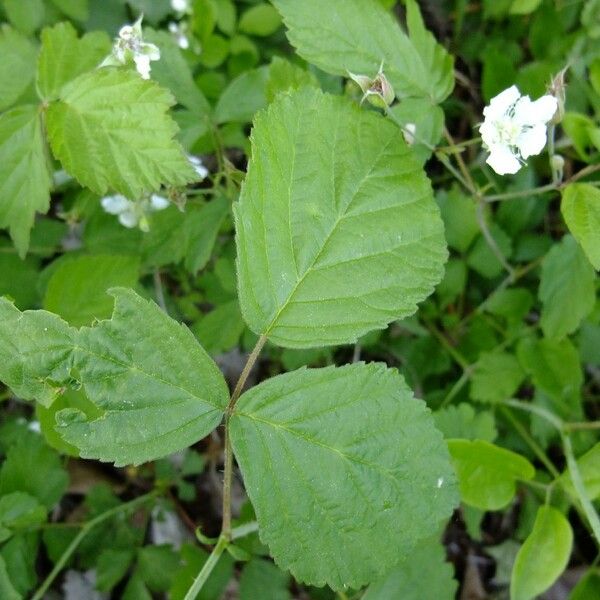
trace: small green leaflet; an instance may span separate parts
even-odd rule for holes
[[[272,0],[280,12],[288,29],[288,38],[300,56],[327,72],[337,75],[348,76],[349,71],[360,75],[374,76],[383,62],[384,71],[398,96],[426,97],[437,103],[445,99],[453,89],[453,59],[424,28],[417,6],[412,0],[408,5],[408,22],[410,37],[406,35],[389,12],[385,10],[377,0],[289,0]]]
[[[83,185],[102,196],[110,189],[135,200],[165,185],[184,185],[197,179],[197,175],[179,145],[173,138],[178,127],[167,113],[174,100],[170,93],[151,81],[143,80],[135,71],[111,68],[103,68],[80,76],[66,85],[62,91],[60,101],[50,105],[47,112],[47,126],[50,143],[54,154],[61,162],[65,169]]]
[[[490,443],[480,440],[473,441],[458,439],[448,440],[448,445],[459,480],[461,499],[468,505],[485,510],[498,510],[505,507],[513,498],[516,490],[515,486],[517,480],[531,480],[535,474],[535,470],[529,461],[520,455]]]
[[[231,441],[258,519],[260,536],[281,568],[290,570],[297,580],[320,586],[327,584],[335,589],[358,588],[388,573],[420,540],[437,532],[441,522],[449,516],[458,499],[455,478],[441,434],[435,429],[431,414],[422,401],[414,399],[411,392],[397,372],[380,364],[358,363],[338,368],[303,369],[269,379],[242,395],[230,420]]]
[[[525,377],[525,373],[516,357],[512,354],[495,350],[494,352],[482,352],[476,364],[472,375],[470,393],[472,399],[482,402],[495,403],[510,398],[517,390]]]
[[[426,298],[441,279],[447,254],[441,220],[428,180],[393,123],[372,112],[367,112],[341,98],[333,97],[310,87],[281,96],[255,119],[250,167],[235,212],[240,302],[245,320],[255,333],[268,335],[270,340],[282,346],[302,348],[354,342],[361,335],[416,312],[417,303]]]
[[[0,111],[5,110],[13,105],[25,91],[33,80],[35,74],[36,60],[36,49],[29,39],[6,25],[0,25],[0,55],[2,59],[0,63]]]
[[[26,254],[29,244],[29,237],[36,211],[44,213],[48,210],[50,197],[49,192],[51,181],[47,163],[45,142],[43,138],[39,110],[36,106],[27,105],[18,107],[0,116],[0,228],[7,227],[21,258]]]
[[[596,270],[600,270],[600,190],[591,185],[583,183],[569,184],[562,193],[561,212],[570,231],[582,247],[588,258]]]
[[[77,32],[69,22],[63,22],[42,31],[42,45],[38,61],[37,80],[37,87],[42,98],[47,101],[57,99],[64,85],[78,76],[97,67],[104,57],[110,52],[111,43],[107,34],[103,32],[88,33],[78,40]]]
[[[488,411],[480,410],[476,413],[472,405],[464,402],[457,405],[451,405],[440,409],[434,412],[433,415],[436,427],[441,431],[446,439],[457,438],[461,438],[473,440],[478,439],[493,442],[497,436],[497,432],[494,417],[492,413]]]
[[[59,317],[46,311],[20,311],[6,299],[0,297],[0,380],[10,387],[17,396],[26,400],[37,400],[45,406],[49,406],[60,391],[61,386],[69,377],[75,330]]]
[[[89,419],[78,409],[66,409],[57,413],[58,431],[66,441],[78,447],[82,457],[114,462],[118,466],[149,461],[188,447],[206,435],[219,424],[229,397],[228,388],[220,371],[186,327],[174,321],[152,302],[143,299],[131,290],[116,288],[111,292],[115,299],[115,309],[111,320],[101,322],[91,328],[85,327],[79,331],[74,359],[74,366],[88,397],[104,413],[100,418]]]
[[[559,243],[554,245],[543,260],[539,291],[539,297],[542,303],[541,319],[540,323],[545,336],[549,338],[561,339],[577,330],[581,322],[593,309],[596,298],[595,286],[596,276],[594,269],[573,237],[566,234]]]
[[[511,577],[510,594],[511,600],[531,600],[537,597],[551,586],[565,569],[568,563],[573,543],[573,533],[570,525],[566,518],[556,509],[549,506],[542,506],[538,510],[532,532],[518,552]]]

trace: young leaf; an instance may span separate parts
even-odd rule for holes
[[[3,24],[0,28],[0,55],[2,59],[0,63],[0,111],[5,110],[13,105],[25,91],[33,80],[35,74],[36,50],[33,44],[24,36]]]
[[[497,432],[493,415],[488,411],[478,411],[477,414],[471,404],[465,403],[461,403],[457,405],[452,405],[435,411],[433,415],[436,427],[441,431],[446,439],[458,438],[474,440],[478,439],[493,442],[497,436]]]
[[[593,501],[600,497],[600,442],[596,444],[582,456],[577,459],[577,463],[588,497]],[[566,487],[568,491],[575,495],[576,494],[569,471],[567,470],[560,476],[561,485]]]
[[[532,532],[518,552],[511,577],[510,594],[511,600],[531,600],[537,597],[554,583],[567,566],[573,543],[573,533],[570,525],[566,518],[557,510],[549,506],[542,506],[538,510]]]
[[[455,479],[441,434],[434,427],[431,415],[422,401],[416,400],[398,373],[380,364],[358,363],[339,368],[304,369],[272,378],[251,389],[240,398],[230,421],[231,440],[259,523],[261,540],[269,546],[272,556],[281,568],[290,570],[297,580],[317,585],[327,584],[337,590],[347,586],[357,588],[384,575],[423,538],[437,531],[441,521],[449,516],[457,500]]]
[[[569,184],[562,193],[561,212],[570,231],[582,247],[588,258],[596,270],[600,270],[600,190],[591,185],[583,183]]]
[[[541,320],[541,326],[545,336],[549,338],[561,339],[578,329],[581,322],[593,309],[596,297],[595,290],[595,283],[596,275],[592,266],[573,237],[567,234],[559,243],[554,245],[543,260],[539,292],[539,297],[542,303]]]
[[[45,142],[43,138],[38,106],[19,106],[19,107],[0,115],[0,227],[8,227],[12,238],[21,258],[26,254],[29,244],[29,237],[36,211],[44,213],[49,209],[49,192],[51,181],[47,166]]]
[[[176,124],[167,113],[174,100],[171,94],[153,82],[144,80],[134,71],[110,68],[103,68],[77,77],[63,88],[60,101],[49,105],[47,117],[48,134],[53,152],[67,170],[83,185],[102,196],[110,189],[135,200],[146,193],[157,190],[161,185],[184,185],[197,179],[197,175],[179,145],[173,138],[177,130]]]
[[[55,315],[44,311],[20,311],[6,299],[0,297],[0,380],[13,390],[18,397],[27,400],[37,400],[45,406],[50,405],[60,390],[61,385],[69,378],[75,331],[64,321]]]
[[[209,433],[220,421],[229,396],[225,381],[217,366],[196,341],[187,328],[174,321],[152,302],[144,300],[131,290],[119,288],[110,291],[116,300],[112,320],[99,322],[95,327],[81,329],[78,335],[74,366],[89,398],[104,414],[98,418],[88,420],[80,410],[67,409],[57,413],[58,431],[66,441],[78,447],[82,457],[114,462],[118,465],[137,464],[161,457],[189,446]]]
[[[483,402],[494,403],[510,398],[517,390],[525,377],[524,372],[515,356],[506,352],[483,352],[475,366],[471,380],[471,397],[475,400]]]
[[[375,0],[302,0],[272,0],[280,12],[288,29],[288,38],[300,56],[327,72],[348,77],[348,72],[374,76],[383,62],[384,71],[398,96],[428,97],[436,103],[446,98],[453,88],[453,63],[446,51],[435,43],[431,35],[424,29],[416,6],[409,6],[409,25],[412,37],[407,36],[390,14]]]
[[[235,207],[240,301],[244,318],[254,332],[266,335],[281,346],[302,348],[354,342],[359,336],[413,313],[418,303],[430,294],[443,275],[443,264],[447,258],[442,222],[429,183],[394,124],[343,99],[324,94],[310,87],[280,97],[255,119],[252,158],[239,202]]]
[[[534,477],[535,470],[529,461],[520,455],[490,443],[480,440],[471,441],[458,439],[448,440],[448,445],[459,480],[461,498],[466,504],[485,510],[498,510],[505,507],[512,499],[515,493],[515,485],[517,480],[528,480]]]
[[[64,85],[87,71],[94,69],[110,51],[111,47],[110,38],[103,32],[88,33],[79,39],[76,31],[70,23],[64,22],[42,31],[42,45],[38,61],[37,80],[37,87],[43,99],[47,101],[57,99]]]

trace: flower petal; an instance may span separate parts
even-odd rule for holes
[[[150,66],[150,57],[146,55],[142,54],[135,54],[133,58],[136,65],[136,69],[143,79],[149,79],[151,67]]]
[[[558,107],[558,101],[552,96],[546,95],[532,102],[528,96],[523,97],[515,104],[515,118],[519,123],[532,125],[540,123],[546,123],[552,119]]]
[[[519,148],[522,158],[526,159],[530,156],[539,154],[543,150],[546,143],[546,125],[539,123],[532,127],[524,130],[519,136],[517,142],[517,147]]]
[[[520,93],[517,87],[513,85],[491,99],[489,106],[484,108],[483,113],[486,117],[493,119],[501,118],[520,97]]]
[[[115,215],[122,213],[130,208],[131,203],[125,196],[118,194],[110,196],[106,196],[101,199],[101,204],[103,208],[107,213]]]
[[[501,144],[495,144],[489,147],[490,153],[486,161],[489,166],[499,175],[512,174],[518,172],[521,167],[521,164],[509,147]]]
[[[119,222],[124,226],[128,228],[133,228],[137,226],[139,221],[138,215],[132,210],[128,210],[118,215]]]
[[[500,142],[500,137],[496,123],[491,121],[487,119],[480,125],[479,130],[484,145],[488,148]]]
[[[165,209],[170,205],[170,201],[168,199],[156,194],[152,194],[150,198],[150,205],[152,210],[159,211]]]

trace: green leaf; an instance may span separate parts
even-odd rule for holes
[[[17,396],[26,400],[37,400],[46,406],[50,405],[60,390],[61,386],[69,377],[74,332],[67,323],[55,315],[44,311],[31,311],[21,312],[6,299],[0,298],[0,380],[10,387]]]
[[[596,444],[582,456],[577,459],[577,463],[585,489],[589,498],[593,501],[600,498],[600,442]],[[574,496],[577,494],[573,486],[569,471],[566,469],[560,478],[561,485],[565,486]]]
[[[412,552],[405,556],[399,566],[392,570],[385,578],[372,584],[368,589],[362,600],[389,600],[393,598],[405,600],[454,600],[458,585],[453,576],[453,568],[446,560],[446,551],[437,536],[421,541]]]
[[[0,112],[12,106],[26,90],[34,78],[36,66],[36,49],[29,39],[4,24],[0,28],[0,55],[2,59],[0,63]]]
[[[515,495],[517,480],[531,480],[535,474],[535,469],[528,460],[518,454],[482,440],[471,441],[458,439],[448,440],[448,445],[458,477],[461,497],[462,501],[471,506],[485,510],[498,510],[507,506]]]
[[[559,511],[549,506],[541,506],[538,510],[535,522],[531,533],[519,551],[514,565],[511,579],[510,592],[511,600],[531,600],[537,597],[555,582],[567,566],[573,545],[573,534],[570,524]]]
[[[215,108],[214,116],[217,123],[236,122],[250,122],[256,112],[268,105],[265,91],[269,75],[269,69],[263,66],[257,69],[246,71],[233,80],[223,92],[220,97]]]
[[[121,596],[121,600],[153,600],[153,596],[147,588],[142,579],[137,572],[134,572],[123,591],[123,595]]]
[[[596,568],[590,568],[579,581],[575,587],[572,590],[568,600],[598,600],[600,597],[600,569]]]
[[[138,550],[137,567],[137,572],[150,590],[157,593],[168,591],[173,581],[175,572],[181,563],[178,555],[170,545],[161,545],[159,546],[147,546]]]
[[[265,334],[278,345],[300,348],[349,343],[373,329],[381,329],[394,320],[409,316],[442,278],[447,253],[443,237],[443,228],[429,182],[392,122],[343,100],[308,87],[288,95],[282,95],[256,118],[252,138],[252,156],[239,203],[235,205],[240,301],[244,318],[254,333]]]
[[[237,346],[240,337],[245,329],[245,325],[240,310],[238,300],[234,300],[220,305],[216,307],[193,326],[192,330],[204,348],[212,355],[230,350]]]
[[[506,352],[483,352],[475,366],[471,379],[470,395],[474,400],[491,403],[495,403],[512,397],[523,381],[525,374],[519,362],[515,356]]]
[[[445,235],[449,246],[459,252],[464,253],[470,246],[480,232],[479,226],[477,221],[475,204],[471,198],[463,193],[458,187],[453,187],[447,191],[443,190],[438,193],[436,197],[437,202],[440,207],[442,217],[445,227]]]
[[[17,591],[14,587],[10,579],[6,564],[1,555],[0,557],[0,597],[4,600],[22,600],[22,596]]]
[[[596,297],[595,286],[596,275],[594,269],[573,237],[566,234],[559,243],[554,245],[543,260],[539,291],[539,297],[542,303],[542,307],[540,324],[545,336],[549,338],[561,339],[578,329],[582,320],[591,312],[594,306]]]
[[[179,145],[173,138],[177,130],[176,124],[166,112],[174,102],[172,96],[154,82],[141,79],[136,72],[111,68],[103,68],[77,77],[63,88],[60,101],[50,105],[47,112],[47,127],[52,150],[67,171],[83,185],[100,195],[104,195],[110,189],[134,200],[164,185],[182,185],[197,180],[197,175]]]
[[[133,549],[108,548],[102,551],[98,557],[96,567],[96,588],[102,592],[109,592],[123,579],[129,568],[134,558],[134,553]]]
[[[93,321],[109,318],[112,312],[113,300],[106,292],[109,288],[118,286],[133,287],[137,283],[140,265],[138,257],[113,255],[82,255],[63,262],[56,268],[48,282],[44,302],[44,308],[60,316],[73,326],[91,325]]]
[[[535,11],[541,4],[542,0],[513,0],[509,10],[509,14],[518,15],[524,15],[529,14]]]
[[[249,390],[239,400],[230,421],[231,442],[244,478],[247,492],[256,512],[261,540],[266,543],[279,568],[289,569],[298,581],[340,589],[346,586],[358,588],[385,574],[421,539],[436,532],[441,521],[449,516],[457,500],[455,480],[442,438],[423,402],[416,399],[397,372],[379,364],[358,363],[339,368],[305,369],[274,377]]]
[[[596,270],[600,270],[600,190],[589,184],[569,184],[562,193],[561,210],[566,223],[574,237],[581,246],[590,261]]]
[[[47,166],[45,142],[43,138],[38,106],[20,106],[0,116],[0,227],[8,227],[12,238],[21,258],[26,254],[29,243],[30,229],[32,228],[36,211],[44,213],[48,210],[50,197],[49,192],[51,181]]]
[[[266,97],[268,102],[272,102],[279,93],[298,89],[305,86],[310,86],[319,87],[316,77],[310,72],[280,57],[275,56],[269,66],[268,77],[266,85]]]
[[[259,598],[262,600],[291,600],[291,595],[288,589],[290,581],[289,575],[283,572],[270,562],[256,557],[245,565],[240,579],[239,596],[239,600],[255,600]]]
[[[58,453],[46,446],[38,436],[32,437],[28,436],[9,448],[5,460],[0,469],[0,495],[9,494],[13,492],[24,492],[35,498],[50,511],[65,493],[69,480],[68,475],[61,463],[61,459]]]
[[[37,87],[43,99],[47,101],[58,98],[64,86],[80,75],[95,68],[110,51],[111,47],[110,38],[103,32],[88,33],[78,40],[77,32],[70,23],[65,22],[43,30],[41,37],[42,45],[38,61],[37,80]]]
[[[39,536],[38,532],[24,532],[16,535],[0,548],[0,558],[5,562],[7,573],[15,590],[29,598],[28,592],[32,590],[38,580],[38,576],[36,570],[36,560],[38,552],[39,542]]]
[[[450,406],[438,410],[433,414],[436,426],[443,434],[446,439],[457,438],[474,440],[478,439],[493,442],[497,435],[493,414],[488,411],[478,411],[477,414],[471,404],[461,403],[455,406]]]
[[[52,0],[53,4],[62,12],[67,16],[72,19],[83,22],[87,21],[89,17],[89,4],[88,0]]]
[[[374,76],[383,61],[384,71],[399,97],[407,96],[428,97],[435,102],[440,102],[452,91],[452,60],[441,47],[437,47],[428,32],[423,29],[416,6],[409,7],[410,17],[411,39],[406,35],[391,15],[375,0],[302,0],[272,0],[280,12],[288,29],[288,38],[300,56],[327,72],[337,75],[348,76],[348,72],[370,76]]]
[[[45,13],[43,0],[29,0],[27,3],[20,0],[2,0],[4,10],[8,19],[17,29],[26,34],[30,35],[42,25]]]
[[[14,530],[40,524],[46,521],[46,508],[35,498],[26,493],[16,491],[0,497],[0,529],[5,528]],[[4,541],[7,538],[0,538],[0,543]]]
[[[112,320],[99,322],[95,327],[81,329],[78,336],[74,364],[88,397],[104,413],[100,418],[88,419],[80,410],[68,409],[57,413],[58,430],[63,439],[79,448],[81,457],[115,462],[118,466],[149,461],[188,447],[212,431],[220,421],[229,396],[227,386],[219,369],[197,342],[187,328],[174,321],[153,303],[142,299],[131,290],[119,288],[110,291],[116,300]]]
[[[250,35],[265,37],[274,33],[281,26],[281,17],[275,8],[267,3],[259,3],[249,8],[241,15],[238,26],[240,31]]]

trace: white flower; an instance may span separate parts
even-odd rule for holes
[[[171,6],[174,11],[181,14],[191,13],[191,5],[190,0],[171,0]]]
[[[517,87],[513,85],[492,99],[483,112],[485,119],[480,128],[483,143],[490,153],[486,161],[499,175],[516,173],[530,156],[539,154],[545,146],[547,125],[554,115],[558,107],[558,101],[552,96],[546,95],[532,102],[529,96],[521,96]]]
[[[169,32],[171,33],[179,47],[184,50],[190,48],[190,43],[189,39],[187,35],[187,24],[183,23],[178,23],[171,21],[168,25]]]
[[[111,54],[102,62],[100,66],[115,66],[124,65],[132,62],[136,65],[136,69],[143,79],[149,79],[151,67],[149,63],[160,59],[160,50],[156,45],[144,42],[142,38],[142,31],[141,24],[143,16],[140,16],[138,20],[132,25],[125,25],[120,29],[118,38],[116,38]]]
[[[200,179],[204,179],[209,175],[209,171],[203,164],[200,158],[192,155],[187,155],[189,160],[197,174]]]
[[[131,228],[138,227],[144,231],[148,231],[148,223],[147,214],[166,209],[170,204],[168,199],[153,193],[151,196],[140,201],[132,201],[119,194],[114,195],[101,198],[101,204],[106,213],[118,216],[118,220],[124,227]]]

